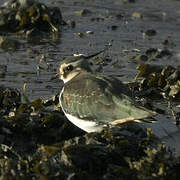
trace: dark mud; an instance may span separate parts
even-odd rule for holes
[[[160,128],[163,123],[163,132],[155,127],[157,134],[165,141],[179,150],[180,146],[177,141],[167,140],[166,135],[176,134],[178,130],[179,112],[179,85],[180,45],[180,2],[175,0],[159,1],[138,0],[132,1],[121,0],[103,1],[97,0],[91,1],[87,0],[81,1],[51,1],[45,0],[46,6],[55,6],[61,9],[63,20],[68,24],[61,27],[59,33],[43,33],[37,36],[26,37],[15,33],[0,32],[1,36],[6,37],[11,40],[3,44],[0,39],[0,88],[1,123],[0,134],[1,178],[6,179],[83,179],[168,179],[177,179],[180,160],[159,145],[160,141],[149,132],[132,125],[126,125],[122,128],[112,131],[108,129],[100,134],[85,134],[66,120],[60,110],[54,111],[49,104],[58,104],[57,100],[46,102],[42,101],[59,93],[63,84],[58,80],[51,78],[56,74],[58,64],[62,59],[75,53],[92,54],[102,50],[107,45],[112,45],[109,49],[92,61],[101,73],[114,75],[119,77],[124,81],[135,81],[131,87],[139,99],[147,99],[146,106],[157,111],[161,115]],[[171,126],[167,123],[175,124],[170,131],[166,128]],[[23,95],[24,82],[26,86],[26,91]],[[10,87],[8,90],[1,86]],[[84,158],[79,159],[79,155]]]

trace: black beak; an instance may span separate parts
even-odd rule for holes
[[[84,56],[85,59],[89,59],[98,55],[108,50],[108,49],[113,45],[110,44],[106,45],[104,49],[98,52],[88,56]]]

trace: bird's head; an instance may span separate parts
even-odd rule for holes
[[[60,79],[64,81],[64,83],[68,82],[69,81],[73,78],[80,74],[80,73],[87,72],[92,72],[92,70],[90,66],[91,66],[87,59],[82,56],[71,56],[73,57],[68,57],[68,58],[62,61],[61,62],[59,66],[59,73]]]

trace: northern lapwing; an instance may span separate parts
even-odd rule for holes
[[[80,56],[73,56],[61,61],[59,68],[59,75],[61,80],[63,80],[64,84],[63,88],[60,94],[59,100],[62,109],[67,118],[75,125],[87,132],[98,132],[102,130],[106,126],[133,121],[143,121],[155,115],[156,113],[141,106],[137,104],[131,95],[129,88],[119,80],[113,77],[99,74],[93,72],[92,67],[89,61],[90,57]]]

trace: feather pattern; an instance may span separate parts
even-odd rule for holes
[[[123,84],[117,79],[107,76],[97,75],[87,72],[83,72],[78,75],[66,83],[64,85],[64,91],[62,92],[60,97],[61,105],[65,114],[70,114],[73,116],[86,121],[94,121],[98,124],[106,124],[116,120],[125,119],[131,117],[134,119],[141,119],[151,117],[155,113],[151,111],[137,105],[134,102],[129,96],[131,96],[131,92],[128,90],[127,86]]]

